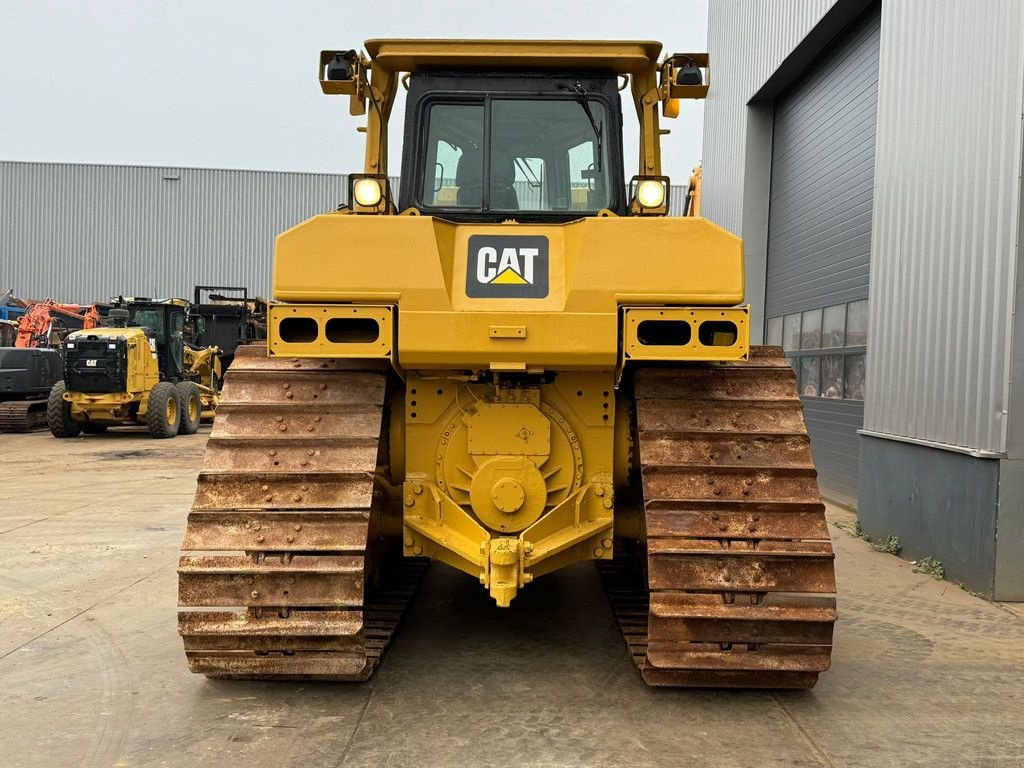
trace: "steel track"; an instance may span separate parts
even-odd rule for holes
[[[13,433],[22,433],[47,429],[46,412],[47,399],[20,400],[0,402],[0,432]]]
[[[810,688],[829,666],[835,610],[833,555],[794,375],[779,347],[754,347],[748,363],[638,370],[635,376],[636,437],[643,492],[645,535],[635,549],[599,566],[610,601],[634,661],[644,680],[654,686]]]
[[[179,567],[179,627],[190,669],[213,678],[367,680],[376,668],[426,568],[426,561],[393,555],[382,530],[387,501],[373,479],[381,461],[387,369],[363,363],[268,357],[264,346],[239,347],[226,380],[186,530]]]

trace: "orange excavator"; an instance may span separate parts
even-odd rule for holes
[[[0,432],[27,432],[45,428],[47,397],[52,386],[63,378],[61,348],[65,336],[72,331],[93,328],[99,325],[99,312],[96,305],[63,304],[48,299],[44,301],[29,303],[25,313],[18,318],[17,336],[13,347],[0,347]]]
[[[99,325],[99,314],[96,305],[61,304],[49,299],[30,305],[24,315],[19,318],[18,333],[15,346],[19,348],[52,348],[59,347],[67,333],[73,330],[89,329]]]

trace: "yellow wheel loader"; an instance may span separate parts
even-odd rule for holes
[[[779,348],[750,347],[741,240],[700,216],[668,217],[669,179],[662,173],[659,118],[678,115],[678,99],[705,97],[709,78],[707,54],[663,55],[657,42],[371,40],[362,52],[322,52],[319,67],[322,91],[348,97],[350,113],[367,117],[365,168],[350,177],[348,207],[307,220],[277,237],[267,344],[240,348],[229,372],[187,525],[179,569],[179,626],[190,670],[215,678],[366,680],[376,668],[428,559],[462,570],[504,607],[523,589],[546,589],[544,576],[579,561],[596,561],[634,664],[649,685],[807,688],[828,667],[835,610],[833,556],[792,369]],[[397,89],[407,89],[400,187],[388,183],[388,126]],[[639,125],[639,169],[625,175],[622,92],[629,94]]]
[[[47,422],[52,435],[63,438],[104,432],[111,425],[144,424],[154,438],[168,438],[180,434],[196,434],[202,419],[212,420],[219,400],[221,370],[217,347],[193,348],[186,341],[189,305],[185,300],[173,299],[164,301],[133,300],[123,304],[115,304],[107,316],[112,325],[70,333],[63,345],[64,379],[51,388],[47,405]]]

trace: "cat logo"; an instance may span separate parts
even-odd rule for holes
[[[543,298],[548,295],[549,279],[549,246],[547,237],[537,236],[473,235],[469,238],[466,289],[467,296],[473,298]]]

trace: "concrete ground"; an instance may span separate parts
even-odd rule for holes
[[[909,562],[872,551],[866,543],[834,528],[840,600],[833,666],[813,691],[788,693],[648,690],[633,671],[591,565],[572,568],[532,585],[506,610],[497,609],[472,579],[435,564],[377,677],[363,685],[210,682],[187,672],[175,626],[177,554],[207,429],[197,436],[158,442],[136,431],[57,442],[47,434],[0,436],[0,765],[11,766],[426,766],[1024,766],[1024,610],[978,600],[953,585],[914,573]]]

